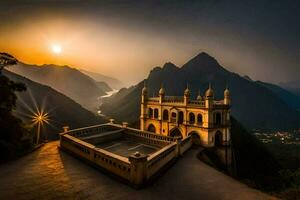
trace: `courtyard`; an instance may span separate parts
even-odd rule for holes
[[[103,149],[110,152],[124,157],[128,157],[136,152],[138,152],[145,155],[149,155],[160,149],[160,147],[159,146],[151,145],[141,142],[135,141],[125,137],[122,137],[115,140],[105,142],[101,143],[95,144],[96,147]]]

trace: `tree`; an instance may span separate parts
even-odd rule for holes
[[[25,128],[21,120],[13,115],[12,111],[16,106],[17,97],[15,93],[16,92],[26,91],[26,86],[22,83],[17,83],[11,80],[2,74],[2,72],[6,66],[13,65],[17,63],[17,59],[11,55],[6,53],[0,53],[0,131],[1,129],[0,138],[0,150],[4,156],[0,158],[0,162],[1,161],[11,158],[20,154],[30,148],[32,144],[30,138],[25,138],[24,135],[29,135],[29,131]]]

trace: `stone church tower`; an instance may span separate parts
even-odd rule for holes
[[[159,134],[176,137],[180,137],[184,138],[192,134],[193,139],[205,147],[228,145],[230,140],[230,92],[227,87],[224,92],[224,100],[214,100],[214,91],[209,83],[209,87],[202,98],[200,91],[196,100],[190,99],[190,92],[188,86],[184,92],[184,96],[166,96],[165,91],[163,87],[160,88],[158,97],[153,97],[149,98],[147,94],[147,89],[145,85],[142,91],[140,125],[140,129],[153,132]]]

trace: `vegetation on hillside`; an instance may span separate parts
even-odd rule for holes
[[[0,115],[0,131],[1,129],[0,138],[0,149],[1,155],[0,162],[4,161],[17,156],[27,151],[32,148],[32,137],[29,130],[25,127],[21,120],[12,114],[12,110],[16,107],[16,103],[17,97],[15,93],[27,90],[24,84],[12,81],[8,78],[2,74],[2,69],[3,70],[5,66],[14,64],[18,61],[14,57],[8,54],[4,53],[0,53]]]

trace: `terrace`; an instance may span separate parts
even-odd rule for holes
[[[191,147],[192,143],[191,137],[188,137],[183,140],[179,138],[170,137],[136,129],[130,128],[125,124],[121,125],[111,123],[72,130],[65,129],[65,131],[60,134],[60,148],[72,154],[120,177],[138,188],[143,185],[148,181],[152,179],[169,163],[181,155]]]

